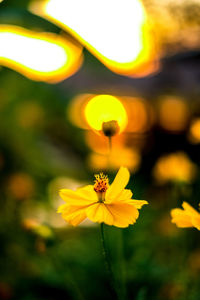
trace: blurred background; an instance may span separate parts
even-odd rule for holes
[[[136,224],[125,229],[106,227],[106,238],[116,278],[121,284],[125,280],[127,289],[127,299],[140,300],[198,300],[200,292],[200,233],[195,229],[179,229],[170,221],[170,209],[180,206],[185,200],[198,209],[200,190],[200,84],[200,0],[185,1],[181,0],[128,0],[124,1],[60,0],[37,1],[19,0],[0,0],[0,7],[0,219],[0,300],[18,300],[89,299],[112,299],[111,293],[101,251],[99,225],[86,221],[76,228],[69,226],[56,212],[62,201],[57,194],[60,188],[75,189],[86,184],[93,184],[93,175],[103,170],[108,174],[111,181],[121,165],[127,166],[131,173],[131,179],[128,186],[132,191],[135,199],[146,199],[150,204],[144,207]],[[117,120],[120,130],[113,138],[113,146],[108,165],[108,139],[101,133],[102,121]],[[121,240],[120,231],[123,235],[123,246]]]

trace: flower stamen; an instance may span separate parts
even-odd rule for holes
[[[107,175],[105,175],[102,173],[94,175],[95,177],[94,186],[94,190],[97,194],[99,199],[99,202],[104,202],[105,198],[105,193],[109,186],[109,181]]]

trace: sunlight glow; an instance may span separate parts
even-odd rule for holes
[[[50,33],[38,33],[19,27],[7,25],[0,25],[0,64],[15,70],[34,80],[53,82],[57,82],[70,76],[77,71],[81,64],[82,60],[81,54],[82,52],[82,47],[71,42],[58,35]]]
[[[149,26],[143,6],[140,0],[128,0],[124,1],[116,0],[103,0],[94,2],[91,0],[73,0],[69,1],[63,0],[48,0],[40,2],[33,2],[30,6],[30,10],[35,13],[43,16],[69,32],[74,36],[111,70],[118,73],[126,75],[138,75],[150,72],[156,68],[152,63],[152,59],[155,54],[153,54],[153,44]]]
[[[100,95],[93,97],[88,103],[85,108],[85,116],[88,123],[91,128],[98,131],[101,131],[103,122],[114,121],[112,120],[117,121],[118,124],[120,128],[120,132],[124,130],[127,124],[127,116],[126,111],[122,103],[116,97],[109,95]]]

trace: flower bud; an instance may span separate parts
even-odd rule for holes
[[[107,137],[111,137],[115,135],[119,132],[120,129],[117,121],[113,120],[111,121],[103,122],[102,124],[102,128],[103,134]]]

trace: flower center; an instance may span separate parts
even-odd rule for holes
[[[99,199],[99,202],[104,202],[105,200],[105,193],[109,186],[109,181],[107,177],[107,175],[105,175],[102,173],[98,174],[93,176],[95,176],[94,186],[94,190],[97,194]]]

